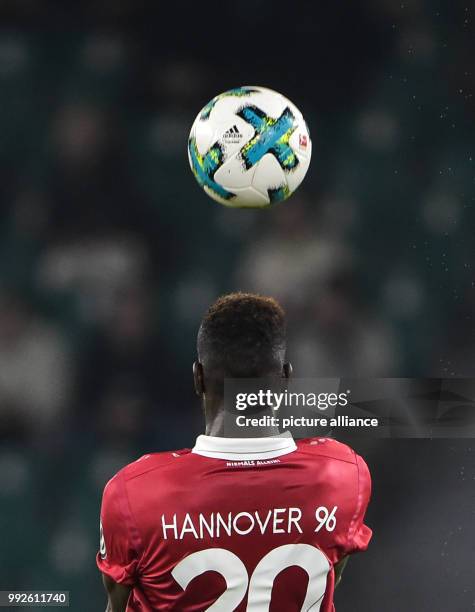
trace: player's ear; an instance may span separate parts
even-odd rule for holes
[[[291,377],[293,370],[292,366],[290,362],[287,362],[283,364],[282,371],[282,377],[288,379]]]
[[[204,381],[204,377],[202,364],[198,361],[193,362],[193,374],[195,391],[198,396],[201,397],[203,396],[205,392]]]

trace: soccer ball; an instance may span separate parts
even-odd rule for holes
[[[235,208],[264,208],[289,197],[299,186],[307,172],[311,157],[311,142],[307,126],[300,111],[285,97],[270,89],[254,86],[242,86],[225,92],[212,99],[198,114],[191,129],[188,145],[189,162],[195,178],[208,195],[221,204]]]

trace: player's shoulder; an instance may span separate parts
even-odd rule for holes
[[[357,463],[359,458],[355,451],[349,446],[332,438],[320,437],[311,437],[303,439],[296,440],[297,448],[298,451],[308,454],[325,457],[339,461],[343,461],[355,464]]]
[[[191,453],[191,449],[182,449],[178,450],[150,453],[144,455],[120,469],[111,480],[120,479],[126,482],[150,472],[162,469],[174,464],[177,460]]]

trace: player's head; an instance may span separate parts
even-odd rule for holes
[[[200,396],[203,392],[203,375],[209,381],[221,382],[226,378],[254,378],[272,376],[289,376],[290,365],[284,363],[286,346],[286,329],[285,314],[282,308],[274,298],[247,293],[233,293],[221,297],[210,307],[203,318],[198,332],[197,345],[199,363],[195,363],[195,385]]]

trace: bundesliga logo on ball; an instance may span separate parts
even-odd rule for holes
[[[307,172],[311,157],[311,141],[306,123],[297,107],[282,95],[272,90],[255,86],[244,86],[222,93],[214,98],[199,112],[190,132],[188,150],[190,165],[197,181],[209,196],[223,205],[236,208],[263,208],[288,198],[299,186]]]

